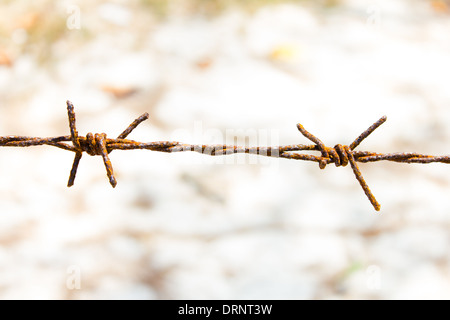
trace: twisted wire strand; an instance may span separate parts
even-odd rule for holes
[[[338,144],[333,147],[328,147],[318,138],[306,130],[300,123],[296,125],[302,135],[313,143],[309,145],[299,144],[271,147],[244,147],[232,145],[219,145],[187,144],[176,141],[166,141],[142,142],[126,139],[129,134],[141,123],[149,118],[148,112],[135,119],[116,139],[107,138],[106,133],[89,133],[85,136],[79,136],[76,127],[76,118],[73,104],[67,100],[67,106],[70,135],[43,138],[39,137],[17,136],[0,136],[0,147],[26,147],[42,145],[49,145],[65,150],[74,152],[75,154],[67,186],[71,187],[74,183],[79,163],[84,152],[92,156],[102,156],[108,179],[113,188],[117,185],[109,155],[113,150],[129,150],[142,149],[166,153],[187,152],[195,152],[211,156],[219,156],[235,154],[252,154],[270,157],[317,162],[320,169],[325,169],[326,165],[334,163],[336,167],[350,165],[355,176],[367,197],[376,211],[380,211],[380,206],[364,179],[356,162],[364,163],[382,161],[390,161],[400,163],[420,163],[425,164],[437,162],[442,163],[450,163],[450,155],[438,156],[427,155],[414,152],[398,153],[380,153],[354,150],[360,143],[387,120],[386,116],[382,117],[362,133],[349,145]],[[320,156],[302,153],[299,151],[320,151]]]

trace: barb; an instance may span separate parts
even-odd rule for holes
[[[79,163],[84,151],[92,156],[101,156],[103,161],[110,184],[114,187],[117,185],[109,155],[114,150],[125,150],[144,149],[153,151],[170,153],[190,151],[212,156],[217,156],[244,153],[264,156],[317,162],[320,169],[325,169],[327,164],[334,163],[336,167],[345,166],[349,163],[356,178],[375,210],[380,211],[380,206],[364,179],[356,162],[363,162],[390,161],[402,163],[419,163],[426,164],[435,162],[450,163],[450,156],[432,156],[412,152],[408,153],[380,153],[354,150],[360,143],[386,121],[386,116],[382,117],[359,136],[349,145],[336,144],[333,148],[327,146],[319,139],[305,129],[300,123],[296,125],[302,135],[314,143],[310,145],[301,144],[275,147],[243,147],[232,145],[206,145],[186,144],[175,141],[159,141],[146,143],[125,139],[140,123],[148,119],[149,115],[145,113],[135,120],[115,139],[109,139],[105,133],[97,134],[88,133],[85,137],[79,136],[76,127],[76,119],[73,104],[67,100],[67,106],[70,135],[46,138],[22,136],[0,136],[0,147],[25,147],[43,145],[48,145],[76,153],[74,158],[67,186],[71,187],[74,183]],[[298,151],[320,151],[320,156],[301,153]]]

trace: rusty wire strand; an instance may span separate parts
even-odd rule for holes
[[[327,164],[333,163],[337,166],[346,166],[349,162],[356,178],[375,210],[380,211],[380,205],[375,198],[360,172],[357,162],[363,163],[381,161],[390,161],[402,163],[420,163],[424,164],[436,162],[445,163],[450,163],[450,156],[434,156],[421,154],[413,152],[405,153],[380,153],[354,150],[361,142],[386,121],[386,116],[382,117],[359,136],[349,145],[336,145],[332,148],[327,146],[319,139],[305,129],[300,123],[296,125],[302,135],[315,144],[309,145],[300,144],[272,147],[243,147],[232,145],[209,145],[187,144],[175,141],[159,141],[146,143],[125,139],[140,123],[148,119],[149,115],[145,113],[135,120],[115,139],[109,139],[105,133],[97,134],[88,133],[85,137],[79,136],[76,127],[76,118],[73,104],[67,100],[67,106],[70,135],[46,138],[22,136],[0,136],[0,147],[25,147],[43,145],[49,145],[65,150],[74,152],[75,154],[67,186],[73,186],[79,163],[84,151],[92,156],[98,155],[102,157],[110,184],[114,187],[117,185],[109,155],[114,150],[125,150],[144,149],[154,151],[170,153],[191,151],[212,156],[218,156],[242,153],[273,157],[317,162],[320,169],[324,169]],[[301,153],[297,151],[320,151],[320,156]],[[71,146],[65,142],[72,142]]]

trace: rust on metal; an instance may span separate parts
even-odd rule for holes
[[[148,119],[149,115],[145,113],[136,119],[115,139],[107,138],[106,133],[96,134],[89,133],[84,136],[79,136],[76,127],[76,118],[73,104],[67,100],[67,106],[70,135],[46,138],[22,136],[0,136],[0,147],[25,147],[43,145],[49,145],[65,150],[74,152],[75,154],[67,186],[71,187],[74,183],[79,163],[84,152],[92,156],[101,156],[103,161],[110,184],[115,187],[117,183],[109,155],[114,150],[125,150],[144,149],[153,151],[170,153],[190,151],[212,156],[218,156],[242,153],[273,157],[318,162],[320,169],[325,169],[327,164],[334,163],[336,167],[350,165],[356,178],[375,210],[380,211],[380,206],[364,179],[356,162],[363,162],[390,161],[401,163],[419,163],[426,164],[435,162],[450,163],[450,156],[434,156],[421,154],[413,152],[405,153],[380,153],[365,151],[354,151],[356,147],[375,130],[385,122],[387,118],[383,116],[360,135],[349,145],[336,144],[333,148],[327,146],[319,139],[305,129],[300,123],[296,125],[302,135],[314,143],[310,145],[301,144],[272,147],[243,147],[232,145],[203,145],[187,144],[175,141],[158,141],[145,143],[127,139],[126,138],[139,124]],[[302,153],[298,151],[320,151],[320,156]]]

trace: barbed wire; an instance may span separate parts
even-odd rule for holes
[[[0,136],[0,147],[25,147],[43,145],[49,145],[76,153],[71,170],[67,186],[71,187],[74,183],[79,163],[84,152],[92,156],[102,156],[110,184],[114,187],[117,185],[109,155],[114,150],[123,150],[144,149],[154,151],[170,153],[190,151],[212,156],[217,156],[244,153],[264,156],[317,162],[320,169],[324,169],[327,164],[334,163],[336,167],[350,165],[357,180],[376,211],[380,211],[380,205],[369,188],[360,171],[357,162],[363,163],[381,161],[390,161],[402,163],[431,163],[435,162],[450,163],[450,156],[434,156],[421,154],[413,152],[405,153],[380,153],[365,151],[354,151],[356,147],[375,130],[387,120],[386,116],[382,117],[368,128],[349,145],[338,144],[333,147],[328,147],[319,139],[305,129],[300,123],[296,125],[302,135],[315,144],[307,145],[301,144],[272,147],[244,147],[232,145],[221,145],[187,144],[175,141],[159,141],[146,143],[125,139],[140,123],[148,119],[149,115],[145,113],[136,119],[115,139],[108,138],[105,133],[95,134],[89,133],[85,136],[79,136],[76,127],[76,118],[73,104],[67,100],[67,107],[70,131],[70,135],[43,138],[23,136]],[[297,151],[319,151],[321,156],[299,153]]]

